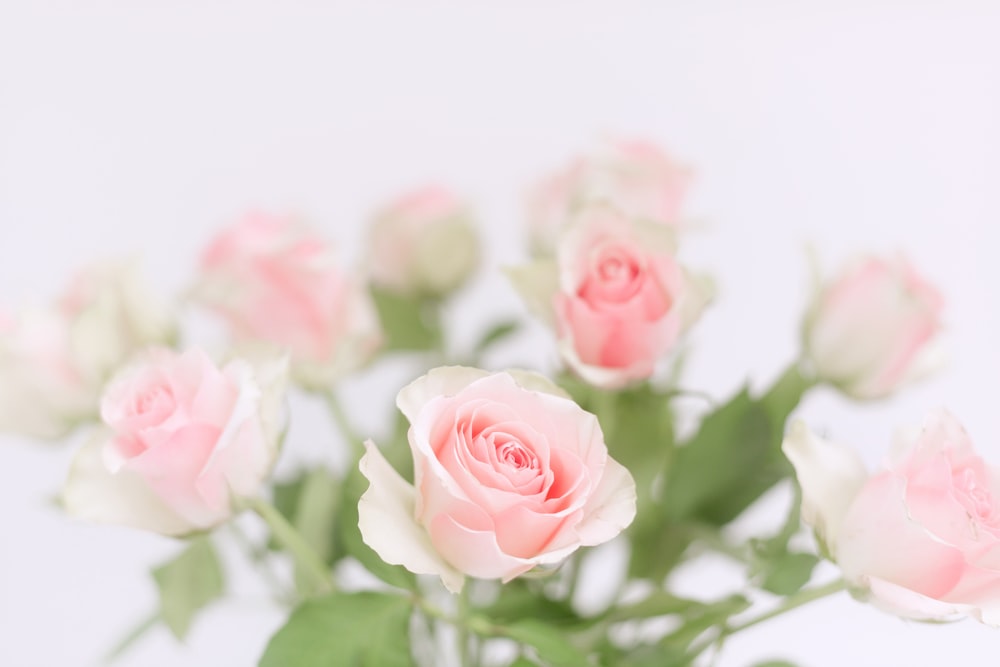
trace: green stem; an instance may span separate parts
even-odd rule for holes
[[[364,452],[363,439],[358,435],[335,393],[331,388],[320,392],[325,401],[331,416],[344,439],[347,443],[355,457],[360,457]]]
[[[124,654],[140,639],[160,621],[161,617],[160,611],[158,609],[142,620],[119,641],[106,655],[103,660],[103,664],[110,665],[116,661]]]
[[[582,564],[582,558],[578,550],[569,558],[563,567],[569,569],[567,574],[569,579],[565,599],[567,603],[571,605],[578,589],[581,574]]]
[[[245,504],[262,518],[268,525],[273,535],[295,558],[304,571],[315,580],[317,590],[323,594],[334,592],[335,588],[331,574],[325,563],[308,544],[300,534],[285,518],[278,510],[265,500],[258,498],[249,498],[244,500]]]
[[[600,389],[594,389],[592,394],[594,403],[594,410],[603,431],[605,438],[613,437],[617,424],[617,394],[611,391]]]
[[[726,639],[735,634],[777,617],[804,605],[840,592],[846,590],[847,585],[844,580],[838,579],[819,587],[801,590],[794,594],[785,598],[781,603],[772,609],[748,620],[732,626],[724,626],[718,634],[707,638],[690,650],[692,658],[699,655],[710,647],[715,645],[719,651]]]
[[[504,636],[503,628],[492,624],[487,619],[477,616],[456,617],[445,612],[420,596],[413,596],[414,604],[418,607],[429,617],[453,625],[457,628],[462,627],[475,634],[484,637],[499,637]]]
[[[229,522],[227,527],[234,541],[244,554],[256,567],[278,601],[284,604],[292,604],[295,599],[294,595],[275,573],[267,561],[267,549],[254,544],[240,527],[234,522]]]
[[[727,637],[734,634],[784,614],[792,610],[812,602],[845,590],[848,586],[844,580],[839,579],[824,585],[810,589],[803,589],[785,599],[777,606],[771,610],[737,625],[729,627],[726,632]]]
[[[456,625],[456,641],[458,649],[459,660],[462,667],[472,667],[470,659],[471,655],[470,635],[469,630],[463,623]],[[469,614],[469,601],[468,597],[469,586],[465,586],[458,597],[458,618],[463,619],[467,618]]]

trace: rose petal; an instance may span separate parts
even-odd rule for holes
[[[629,470],[609,456],[606,462],[597,488],[593,490],[583,510],[584,518],[575,530],[583,546],[590,546],[600,544],[613,538],[630,525],[636,515],[636,489],[634,480]]]
[[[365,443],[366,453],[361,459],[359,465],[361,472],[370,482],[369,488],[360,498],[358,507],[359,517],[358,525],[364,542],[389,564],[401,565],[413,573],[438,575],[448,590],[454,593],[461,591],[465,578],[441,558],[432,545],[426,530],[416,522],[414,517],[415,491],[391,466],[372,441],[368,439]]]
[[[872,596],[871,602],[884,610],[896,615],[917,620],[934,621],[958,620],[961,615],[969,613],[973,608],[968,605],[942,602],[880,578],[872,576],[865,579]]]
[[[940,542],[922,526],[911,519],[904,501],[905,481],[885,471],[869,479],[855,498],[841,524],[835,541],[834,556],[849,581],[855,581],[865,576],[881,578],[927,596],[939,599],[948,594],[960,580],[966,567],[962,552]]]
[[[791,424],[782,444],[782,450],[795,469],[799,484],[802,490],[802,519],[815,529],[820,538],[828,545],[836,544],[841,524],[853,501],[867,480],[868,474],[861,459],[853,449],[829,442],[813,434],[802,420],[796,420]]]
[[[488,371],[462,366],[445,366],[432,369],[426,374],[415,380],[401,390],[397,396],[396,405],[412,425],[415,421],[423,408],[430,401],[443,396],[450,396],[454,395],[473,382],[489,375]]]
[[[560,562],[580,547],[578,543],[542,554],[530,559],[520,558],[504,553],[498,544],[496,534],[492,531],[471,529],[461,524],[447,514],[439,514],[431,523],[429,528],[433,542],[440,550],[442,555],[457,568],[471,576],[490,579],[501,578],[505,583],[539,565]]]
[[[122,469],[113,475],[104,465],[102,453],[110,434],[100,433],[87,442],[78,452],[73,460],[63,492],[63,501],[68,513],[87,520],[125,525],[175,536],[191,532],[191,526],[187,521],[170,510],[152,491],[141,477],[130,470]]]

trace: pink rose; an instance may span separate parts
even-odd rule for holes
[[[391,291],[432,295],[444,295],[459,287],[479,265],[479,245],[471,213],[466,205],[452,193],[440,187],[429,186],[405,194],[389,204],[377,214],[371,227],[368,263],[372,282]]]
[[[364,541],[388,563],[400,564],[415,573],[439,575],[450,591],[460,591],[464,575],[507,581],[539,565],[557,563],[582,546],[591,546],[610,540],[631,523],[635,513],[635,486],[629,471],[609,457],[597,419],[580,408],[544,376],[528,372],[494,373],[463,367],[436,368],[403,389],[396,402],[411,424],[408,434],[414,460],[415,484],[405,483],[369,440],[360,468],[371,484],[359,503],[359,525]]]
[[[657,361],[673,348],[682,332],[697,318],[710,296],[706,283],[687,273],[675,260],[673,231],[661,225],[628,219],[612,208],[592,205],[559,235],[555,259],[542,259],[507,272],[533,312],[556,329],[562,359],[587,382],[600,387],[615,388],[653,375]]]
[[[903,384],[926,374],[939,363],[940,348],[933,344],[941,328],[942,295],[918,275],[903,257],[892,260],[869,258],[855,263],[818,294],[804,323],[804,344],[806,357],[814,364],[817,375],[855,398],[870,399],[886,396]]]
[[[656,144],[641,140],[609,141],[598,154],[577,159],[539,184],[530,192],[528,202],[528,226],[531,247],[536,254],[546,255],[552,252],[561,229],[586,205],[596,202],[608,202],[630,218],[676,226],[679,222],[681,205],[691,180],[690,169],[671,160]]]
[[[302,384],[313,388],[327,385],[338,377],[361,366],[370,358],[381,342],[381,331],[373,304],[363,286],[340,269],[332,246],[304,224],[289,218],[251,214],[223,232],[212,241],[202,257],[202,277],[195,291],[196,297],[225,318],[234,334],[240,341],[264,341],[286,347],[291,351],[294,377]]]
[[[79,450],[70,471],[63,497],[68,512],[85,519],[120,524],[172,535],[207,529],[227,520],[233,514],[233,498],[254,495],[268,475],[279,450],[287,359],[271,360],[254,367],[244,360],[233,360],[220,369],[199,348],[182,353],[152,348],[142,361],[123,371],[108,385],[101,403],[101,415],[106,427]]]
[[[26,311],[18,318],[7,318],[0,326],[0,429],[36,437],[54,438],[64,435],[81,422],[96,418],[101,389],[110,376],[136,353],[147,345],[170,344],[175,336],[175,324],[172,313],[150,294],[135,262],[109,262],[92,265],[77,273],[61,298],[51,307]]]
[[[845,579],[879,606],[901,616],[929,620],[968,614],[989,625],[1000,625],[1000,469],[986,464],[974,451],[968,435],[953,416],[943,410],[929,416],[922,431],[898,444],[884,471],[869,475],[854,450],[822,440],[800,422],[793,424],[782,448],[794,466],[802,489],[802,517],[816,532],[828,555],[842,568]]]

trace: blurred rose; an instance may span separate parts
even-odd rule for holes
[[[89,520],[120,524],[170,535],[179,535],[212,527],[228,519],[233,511],[232,498],[254,495],[267,476],[277,455],[287,364],[284,357],[254,367],[244,360],[234,360],[220,369],[198,348],[182,353],[154,348],[140,361],[123,371],[109,384],[101,403],[101,416],[107,427],[81,448],[72,465],[62,497],[69,513]]]
[[[396,403],[410,422],[408,436],[414,459],[415,482],[412,486],[399,477],[370,440],[360,466],[371,485],[358,504],[362,537],[387,563],[400,564],[415,573],[439,575],[450,591],[461,589],[464,575],[509,580],[539,565],[558,563],[581,546],[591,546],[610,540],[631,523],[635,513],[635,486],[629,471],[609,457],[597,419],[580,408],[544,376],[527,372],[490,373],[465,367],[445,367],[435,369],[401,390]]]
[[[201,279],[195,290],[195,298],[223,316],[239,341],[264,341],[286,347],[291,351],[292,373],[297,381],[311,389],[326,386],[340,376],[361,366],[369,360],[381,342],[381,331],[371,299],[361,283],[340,269],[332,246],[304,224],[289,218],[251,214],[217,236],[203,254]]]
[[[711,295],[707,284],[687,273],[675,260],[673,231],[667,227],[647,222],[630,220],[607,206],[590,206],[562,231],[558,240],[555,259],[542,259],[507,272],[530,309],[556,329],[562,359],[584,380],[599,387],[615,388],[652,375],[658,360],[675,345],[680,334],[697,318]]]
[[[110,262],[89,267],[78,274],[62,297],[52,307],[27,311],[18,319],[0,317],[0,429],[35,437],[55,438],[67,434],[78,422],[96,418],[99,395],[106,380],[136,352],[147,345],[171,343],[176,334],[173,315],[148,292],[136,264],[131,262]]]
[[[934,341],[941,328],[940,316],[943,300],[939,292],[918,275],[906,260],[900,257],[892,260],[876,258],[864,259],[847,268],[839,278],[824,288],[816,298],[804,324],[804,353],[814,364],[817,375],[850,396],[861,399],[872,399],[886,396],[903,384],[927,373],[939,363],[940,350]]]
[[[459,287],[479,264],[479,244],[471,213],[463,202],[450,192],[438,187],[425,187],[398,198],[377,214],[371,228],[369,267],[372,283],[392,291],[408,294],[444,295]]]
[[[575,160],[537,185],[528,195],[528,228],[530,245],[534,254],[545,255],[554,251],[556,239],[562,229],[582,207],[595,202],[608,202],[630,218],[677,226],[681,217],[680,209],[691,179],[690,169],[674,162],[655,143],[639,140],[609,141],[600,153]]]
[[[944,411],[931,414],[920,433],[899,441],[885,471],[869,475],[854,450],[823,440],[799,422],[793,424],[782,448],[794,466],[802,489],[802,518],[814,528],[831,559],[837,562],[849,583],[870,595],[874,604],[901,616],[929,620],[967,614],[993,626],[1000,623],[1000,471],[977,456],[968,435],[953,416]]]

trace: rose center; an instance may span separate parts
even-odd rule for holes
[[[538,469],[538,461],[536,456],[520,442],[513,440],[496,445],[497,461],[517,470]]]
[[[140,392],[136,394],[133,400],[133,410],[136,415],[144,415],[154,411],[166,404],[172,402],[173,397],[171,392],[167,389],[158,385]]]
[[[970,516],[984,523],[988,523],[992,517],[994,504],[991,490],[982,484],[975,470],[969,468],[965,468],[956,472],[953,478],[956,486],[962,498],[962,502]]]
[[[633,248],[620,245],[605,245],[594,252],[587,275],[580,287],[579,295],[591,302],[603,302],[620,303],[628,300],[638,292],[642,285],[643,266]]]

